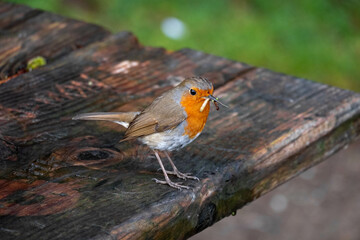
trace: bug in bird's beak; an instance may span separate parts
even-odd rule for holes
[[[229,108],[228,106],[219,101],[219,99],[214,97],[215,96],[209,95],[206,97],[202,97],[206,99],[205,100],[200,109],[200,112],[202,112],[209,101],[211,100],[214,104],[216,108],[216,110],[219,110],[219,107],[217,103],[218,103],[223,106],[227,108]]]

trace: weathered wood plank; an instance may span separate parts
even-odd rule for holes
[[[49,64],[75,50],[86,46],[96,41],[100,41],[111,33],[98,26],[66,18],[39,10],[13,4],[9,3],[0,3],[0,84],[5,81],[10,77],[17,74],[25,72],[27,63],[31,59],[37,56],[43,56]]]
[[[289,76],[188,49],[170,52],[163,49],[142,46],[132,34],[124,32],[106,38],[83,48],[70,51],[67,55],[39,69],[20,75],[0,84],[0,232],[3,239],[182,239],[192,235],[233,212],[309,167],[324,159],[355,139],[360,133],[360,94]],[[160,174],[155,160],[148,149],[134,142],[118,143],[123,134],[123,128],[112,123],[78,122],[69,120],[77,113],[95,111],[130,111],[142,109],[157,96],[189,75],[207,76],[215,85],[215,94],[231,107],[212,112],[202,135],[194,143],[182,150],[173,153],[174,162],[183,172],[191,172],[200,178],[200,182],[189,181],[185,184],[193,186],[193,191],[178,191],[165,186],[159,186],[150,180]],[[6,24],[17,21],[25,24],[20,16]]]
[[[25,6],[2,2],[0,4],[0,27],[2,30],[11,28],[26,21],[31,18],[42,13],[43,13],[43,11],[35,9],[30,8]]]
[[[49,141],[49,138],[41,140],[40,133],[50,133],[56,142],[62,134],[53,133],[59,131],[64,132],[63,123],[58,120],[62,117],[67,117],[68,121],[78,111],[93,111],[97,109],[113,110],[130,101],[142,98],[143,104],[133,107],[138,108],[145,106],[157,95],[179,82],[184,75],[193,75],[201,59],[196,64],[186,55],[193,50],[185,50],[172,53],[167,52],[163,49],[141,47],[134,36],[128,33],[122,33],[111,37],[104,41],[79,51],[56,63],[33,72],[21,75],[14,80],[3,84],[0,90],[0,101],[5,115],[11,113],[12,118],[3,119],[1,128],[3,135],[11,137],[24,144],[30,144],[34,142]],[[218,86],[237,74],[249,69],[246,65],[200,53],[203,59],[217,65],[217,77],[213,77],[214,85]],[[73,121],[66,122],[71,125],[78,124]],[[14,103],[18,104],[17,108],[13,110]],[[64,112],[58,111],[65,108]],[[39,117],[34,113],[39,112]],[[37,111],[40,107],[42,111]],[[62,126],[60,129],[56,125]]]

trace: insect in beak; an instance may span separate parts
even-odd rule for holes
[[[214,97],[215,96],[209,95],[206,97],[202,97],[206,99],[205,100],[200,109],[200,112],[202,112],[209,101],[211,100],[214,104],[216,108],[216,110],[220,110],[219,109],[218,103],[223,106],[227,108],[229,108],[228,106],[220,102],[219,99]]]

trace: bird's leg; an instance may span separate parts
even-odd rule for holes
[[[186,189],[190,189],[190,187],[182,185],[179,184],[181,183],[175,183],[170,180],[165,169],[160,157],[156,150],[153,150],[158,161],[160,165],[164,175],[165,179],[165,181],[162,181],[155,178],[152,180],[155,180],[156,183],[165,184],[166,184],[174,188],[176,188],[180,190],[183,188]]]
[[[173,171],[166,171],[168,175],[169,174],[175,175],[179,178],[184,179],[193,179],[199,181],[199,180],[200,179],[195,176],[191,176],[190,173],[181,173],[177,168],[171,159],[168,153],[165,150],[165,155],[166,155],[173,169]]]

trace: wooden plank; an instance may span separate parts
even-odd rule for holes
[[[0,84],[12,76],[26,71],[27,62],[31,59],[37,56],[41,56],[45,58],[49,64],[75,50],[86,46],[94,42],[102,40],[111,33],[98,26],[66,18],[39,10],[9,3],[0,3]]]
[[[182,239],[190,236],[228,215],[309,167],[326,158],[354,140],[360,133],[360,94],[293,77],[188,49],[170,52],[163,49],[142,46],[133,34],[124,32],[106,38],[102,41],[77,50],[39,69],[20,75],[0,84],[0,230],[2,239]],[[230,109],[212,110],[206,127],[200,138],[184,149],[173,153],[174,162],[183,172],[191,172],[200,178],[200,182],[188,181],[185,183],[194,188],[190,191],[180,191],[156,184],[151,179],[162,175],[150,151],[134,142],[118,143],[123,135],[123,127],[111,123],[71,121],[71,117],[80,112],[101,111],[130,111],[142,109],[156,97],[189,75],[207,76],[215,85],[215,95],[230,105]]]
[[[11,140],[25,144],[30,144],[34,141],[38,143],[44,140],[39,140],[35,136],[42,138],[39,133],[51,132],[50,136],[55,137],[55,141],[60,140],[53,131],[64,131],[63,124],[58,118],[65,117],[69,118],[80,111],[113,110],[130,101],[146,97],[141,106],[130,106],[138,109],[145,106],[157,95],[181,81],[184,75],[192,75],[198,66],[188,55],[193,50],[184,50],[172,53],[161,49],[142,47],[134,36],[125,32],[108,38],[106,41],[88,47],[75,53],[60,61],[33,72],[21,75],[14,80],[3,84],[0,90],[0,101],[4,110],[3,113],[13,118],[4,118],[0,128],[5,136],[16,138]],[[247,65],[201,53],[202,60],[196,59],[200,65],[202,61],[211,61],[216,67],[217,77],[213,76],[215,87],[228,80],[233,76],[249,69]],[[73,127],[75,121],[66,122]],[[13,109],[15,101],[18,107]],[[61,114],[61,109],[67,110]],[[39,111],[39,116],[33,114]]]
[[[30,8],[25,6],[9,3],[1,2],[0,5],[0,28],[3,32],[5,30],[3,29],[10,29],[15,26],[24,22],[31,18],[43,13],[43,11],[35,9]],[[0,33],[4,34],[4,32]]]

